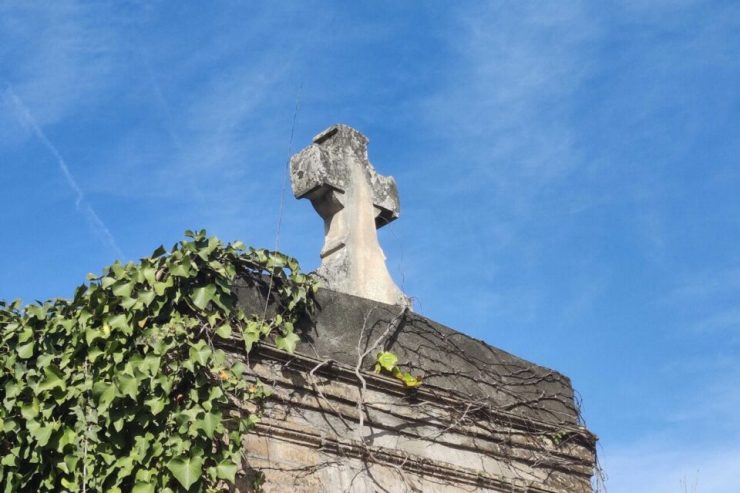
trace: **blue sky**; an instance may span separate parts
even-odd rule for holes
[[[287,157],[332,123],[348,123],[370,136],[370,156],[380,173],[395,175],[403,202],[401,218],[379,233],[395,279],[416,301],[419,312],[506,350],[570,376],[581,395],[586,422],[599,437],[610,492],[677,492],[735,493],[740,480],[740,85],[740,3],[683,0],[622,2],[283,2],[245,3],[129,2],[59,2],[0,2],[0,224],[0,298],[26,300],[71,295],[75,286],[116,258],[135,259],[180,239],[185,228],[204,228],[224,239],[273,248],[283,198],[279,248],[298,258],[307,271],[317,266],[323,226],[308,202],[295,200],[285,186]],[[294,139],[289,138],[297,105]]]

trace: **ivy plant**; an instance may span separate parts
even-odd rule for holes
[[[279,253],[245,247],[241,242],[226,244],[204,232],[186,232],[186,238],[168,252],[161,246],[149,257],[125,264],[115,263],[77,289],[71,299],[56,299],[23,307],[19,302],[0,302],[0,491],[165,492],[215,492],[232,486],[240,463],[242,436],[254,426],[260,417],[239,409],[240,403],[264,397],[269,391],[248,374],[249,369],[219,348],[220,341],[241,339],[247,352],[263,338],[272,338],[277,347],[292,352],[299,338],[293,329],[297,320],[313,310],[314,282],[300,271],[296,260]],[[269,319],[246,315],[237,305],[232,288],[237,277],[249,278],[268,287],[278,300],[276,313]]]
[[[394,353],[386,351],[384,351],[377,354],[374,370],[376,373],[380,373],[384,371],[390,374],[394,377],[403,382],[406,387],[415,388],[419,387],[422,383],[422,378],[414,376],[409,373],[404,371],[397,365],[398,359]]]

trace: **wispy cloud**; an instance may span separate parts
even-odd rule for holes
[[[698,333],[703,333],[730,330],[736,334],[740,333],[740,307],[735,306],[727,309],[719,310],[715,309],[710,315],[707,315],[696,322],[690,327]]]
[[[0,6],[0,21],[1,31],[0,57],[3,61],[5,76],[22,99],[33,104],[35,117],[41,126],[64,120],[87,105],[94,104],[115,81],[115,73],[124,53],[129,50],[121,28],[128,19],[119,9],[113,17],[102,4],[81,3],[75,0],[61,0],[48,4],[35,4],[27,2],[3,2]]]
[[[423,173],[411,167],[404,178],[411,183],[411,200],[426,216],[414,218],[426,239],[438,249],[428,258],[458,258],[462,253],[466,263],[480,267],[466,283],[476,308],[477,323],[484,327],[511,320],[526,326],[537,322],[548,295],[532,278],[541,276],[542,253],[532,240],[532,222],[541,217],[567,216],[574,210],[587,210],[594,195],[588,188],[568,190],[568,194],[557,194],[567,178],[587,165],[582,154],[578,123],[573,119],[574,105],[582,85],[595,69],[592,47],[601,34],[599,21],[584,2],[530,4],[513,2],[503,4],[464,4],[457,9],[446,35],[448,61],[433,93],[419,101],[419,114],[430,143],[437,147],[419,159],[426,163]],[[428,276],[439,276],[438,282],[445,283],[451,272],[431,262],[418,269]],[[423,263],[427,257],[421,248],[409,255],[410,263]],[[455,204],[458,214],[439,214],[440,203]],[[419,297],[433,296],[424,285],[419,285]]]
[[[695,273],[690,276],[685,276],[678,281],[678,287],[668,294],[664,301],[685,303],[687,300],[696,299],[700,299],[705,300],[710,297],[725,296],[740,293],[740,267],[726,267],[702,273]]]
[[[740,334],[740,309],[737,304],[740,297],[740,269],[734,264],[727,266],[717,266],[712,271],[696,272],[691,272],[679,276],[675,283],[676,287],[658,298],[657,303],[662,306],[668,306],[681,315],[680,326],[685,332],[685,336],[712,336],[719,337],[726,341],[728,334],[736,336],[733,342],[737,342]]]
[[[147,200],[170,209],[175,204],[183,211],[179,215],[227,235],[273,230],[278,209],[293,111],[298,90],[303,80],[299,75],[309,63],[312,44],[322,39],[312,35],[317,26],[326,22],[325,14],[317,12],[311,25],[285,29],[277,45],[269,42],[278,28],[298,14],[277,10],[263,11],[257,10],[239,25],[239,33],[250,32],[261,47],[233,43],[232,23],[227,23],[224,31],[214,32],[197,47],[163,49],[162,33],[141,28],[136,31],[136,58],[131,62],[142,68],[126,76],[131,86],[137,87],[132,105],[149,111],[147,117],[131,127],[107,150],[105,168],[93,169],[97,191],[109,193],[123,200]],[[173,62],[173,51],[181,50],[186,63]]]
[[[458,191],[493,186],[496,194],[503,194],[516,205],[524,208],[542,186],[563,177],[582,162],[570,118],[572,98],[593,66],[588,44],[598,35],[598,24],[579,3],[559,4],[526,4],[518,3],[499,8],[489,5],[475,7],[462,16],[459,24],[461,41],[456,47],[457,61],[449,71],[447,88],[428,102],[429,118],[441,135],[453,145],[458,159],[465,159],[465,175],[457,177]]]
[[[638,437],[603,443],[602,462],[609,476],[608,491],[614,493],[641,491],[653,493],[734,493],[740,481],[740,448],[736,445],[740,436],[740,415],[736,412],[740,404],[740,390],[737,385],[740,372],[737,366],[737,358],[731,354],[684,356],[665,368],[662,372],[680,375],[681,385],[695,390],[688,395],[661,398],[663,404],[653,408],[643,403],[644,421],[651,422],[650,431],[641,436],[625,429],[622,434]],[[695,388],[696,382],[700,383],[700,388]]]
[[[646,438],[615,450],[606,450],[602,458],[608,477],[607,486],[610,493],[650,492],[655,493],[736,493],[740,478],[740,449],[729,444],[723,447],[708,449],[695,445],[692,436],[686,435],[684,443],[666,443],[659,439]]]
[[[69,187],[75,196],[75,206],[77,210],[85,219],[93,231],[105,245],[111,249],[121,259],[126,258],[111,232],[102,219],[86,199],[84,193],[69,168],[65,160],[54,144],[50,141],[28,108],[9,84],[4,90],[4,98],[8,99],[14,107],[22,124],[31,129],[36,137],[51,154],[56,162]]]

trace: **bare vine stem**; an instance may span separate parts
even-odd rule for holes
[[[386,338],[391,332],[397,329],[398,325],[409,309],[409,305],[404,305],[401,311],[394,317],[380,336],[375,341],[372,345],[368,346],[364,353],[362,350],[362,342],[365,330],[367,329],[367,324],[374,309],[369,310],[364,316],[363,323],[358,339],[357,350],[358,357],[354,372],[359,382],[361,383],[358,402],[357,401],[358,420],[357,437],[363,443],[365,443],[363,434],[364,422],[364,406],[365,394],[367,390],[367,383],[361,372],[362,365],[365,358],[374,350],[379,346],[380,342]]]

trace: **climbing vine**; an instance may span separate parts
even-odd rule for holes
[[[241,242],[226,244],[202,231],[196,233],[188,231],[185,238],[168,252],[160,246],[151,256],[129,264],[115,263],[77,289],[71,300],[57,299],[24,307],[18,302],[0,302],[0,489],[4,492],[19,491],[144,492],[217,492],[234,484],[242,453],[241,437],[259,421],[259,412],[246,413],[241,404],[265,397],[270,390],[246,378],[247,366],[231,359],[218,345],[219,340],[241,339],[247,352],[259,341],[269,337],[278,348],[292,353],[299,339],[294,327],[299,318],[312,312],[315,283],[300,271],[296,260],[279,253],[246,248]],[[246,314],[238,308],[232,286],[237,277],[260,283],[277,299],[277,310],[269,318]]]

